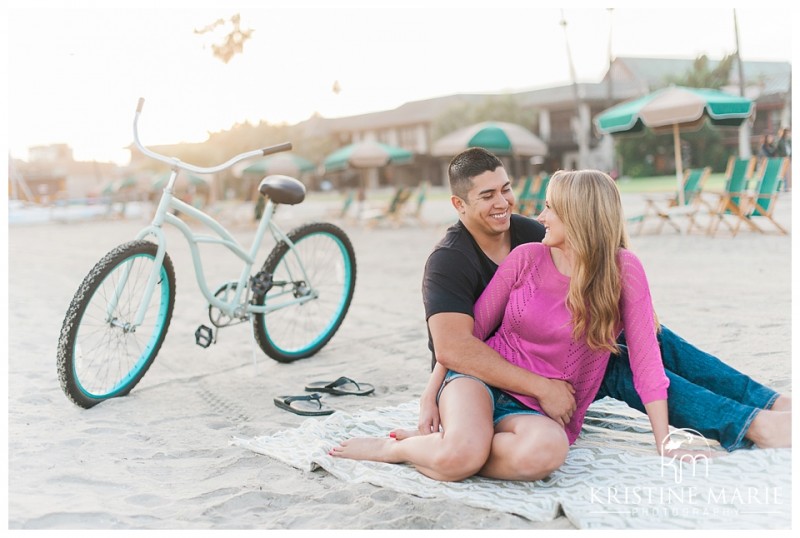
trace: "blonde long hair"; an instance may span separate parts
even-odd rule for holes
[[[566,304],[572,315],[573,327],[573,338],[578,339],[584,336],[590,348],[597,350],[602,349],[615,353],[619,351],[616,340],[621,320],[619,307],[622,287],[618,256],[619,249],[628,247],[629,242],[618,188],[610,176],[597,170],[581,170],[577,171],[558,171],[551,177],[547,194],[551,209],[556,213],[565,226],[567,246],[574,252],[574,264]]]

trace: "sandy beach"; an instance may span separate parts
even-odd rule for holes
[[[134,236],[145,223],[143,218],[18,225],[9,227],[8,350],[8,525],[10,529],[500,529],[573,528],[566,516],[538,524],[516,515],[470,507],[450,499],[426,499],[370,485],[344,482],[323,471],[305,472],[229,443],[233,437],[256,437],[296,427],[306,419],[276,408],[272,397],[283,394],[302,394],[306,382],[335,379],[342,375],[376,385],[375,394],[365,397],[329,397],[330,406],[343,411],[398,405],[418,398],[427,380],[429,357],[420,288],[424,259],[456,215],[444,197],[433,196],[424,209],[426,225],[369,228],[349,222],[340,223],[353,240],[358,266],[356,292],[349,314],[332,342],[314,357],[289,364],[276,363],[258,350],[247,323],[221,331],[216,344],[205,350],[194,343],[195,328],[208,321],[206,305],[195,280],[188,248],[176,230],[168,229],[168,249],[177,273],[177,297],[170,330],[154,365],[130,395],[85,410],[72,405],[60,390],[55,363],[57,340],[66,309],[82,278],[105,252]],[[631,245],[645,265],[660,320],[688,340],[779,392],[791,393],[791,236],[755,233],[744,228],[735,238],[723,230],[715,239],[702,234],[680,235],[666,227],[660,235],[633,236]],[[341,203],[312,198],[301,206],[281,208],[278,218],[284,229],[312,220],[325,220]],[[235,273],[235,260],[211,255],[205,271],[212,290]],[[791,226],[791,194],[783,194],[777,206],[777,220]],[[640,195],[625,195],[626,212],[633,214],[643,206]],[[248,245],[254,228],[239,225],[234,236]]]

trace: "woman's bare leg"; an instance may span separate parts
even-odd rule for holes
[[[439,402],[439,410],[443,431],[426,435],[417,435],[401,439],[387,438],[353,438],[342,442],[340,446],[334,447],[330,453],[334,457],[395,463],[409,462],[420,472],[433,479],[445,481],[459,481],[475,474],[485,465],[491,449],[494,430],[492,421],[493,401],[485,386],[474,379],[463,377],[452,380],[444,387]]]
[[[497,479],[530,481],[543,479],[561,466],[565,460],[570,446],[564,429],[549,417],[541,415],[520,414],[506,417],[497,424],[493,438],[491,451],[488,461],[480,471],[479,475]]]

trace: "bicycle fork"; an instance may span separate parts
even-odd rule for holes
[[[127,264],[123,271],[120,279],[116,286],[115,291],[107,306],[106,321],[112,325],[121,328],[124,333],[134,332],[142,324],[156,285],[161,277],[162,266],[166,251],[165,238],[161,229],[156,227],[149,227],[139,233],[136,239],[142,239],[149,234],[155,235],[157,239],[157,251],[153,266],[144,291],[140,304],[132,321],[122,322],[113,316],[120,297],[127,284],[133,264]]]

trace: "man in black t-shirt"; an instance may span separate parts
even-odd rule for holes
[[[437,313],[450,312],[457,312],[472,316],[474,304],[491,279],[497,269],[498,265],[483,252],[462,222],[460,221],[447,230],[445,237],[437,244],[426,264],[423,283],[423,297],[426,314],[426,319]],[[521,244],[531,242],[541,242],[545,234],[544,228],[538,221],[516,214],[510,214],[510,244],[512,250]],[[436,365],[435,353],[432,359],[432,368]],[[433,352],[433,342],[429,339],[429,347]]]
[[[500,160],[485,149],[473,148],[453,157],[448,170],[452,192],[451,201],[460,218],[434,249],[425,266],[422,289],[434,366],[428,384],[421,397],[418,430],[393,432],[394,439],[352,439],[332,452],[342,457],[390,462],[409,462],[428,477],[455,482],[476,474],[499,479],[534,480],[544,478],[565,461],[568,445],[564,429],[575,409],[574,388],[566,381],[545,378],[510,363],[473,334],[473,306],[498,267],[516,245],[543,240],[545,229],[539,222],[512,213],[515,201],[509,180]],[[791,399],[768,389],[693,346],[662,326],[658,339],[669,383],[668,398],[670,425],[694,429],[730,450],[746,446],[777,447],[791,445]],[[619,341],[623,353],[611,356],[597,399],[608,395],[644,412],[644,407],[634,387],[623,334]],[[545,415],[525,406],[503,391],[525,394],[537,399]]]

